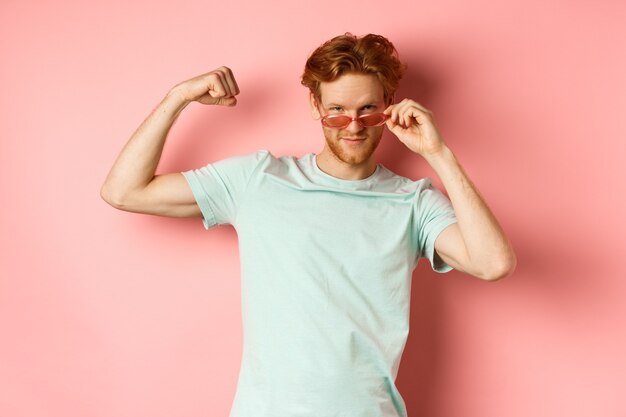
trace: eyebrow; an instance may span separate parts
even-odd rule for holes
[[[373,101],[371,102],[367,102],[361,106],[360,105],[360,109],[365,108],[363,107],[371,106],[378,107],[378,106],[375,101],[374,103]],[[335,103],[329,103],[325,106],[328,107],[345,107],[344,105]]]

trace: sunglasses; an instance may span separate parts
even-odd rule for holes
[[[356,121],[362,126],[366,128],[375,127],[383,125],[390,116],[383,113],[369,113],[371,114],[366,114],[355,117],[350,117],[350,116],[341,114],[327,115],[321,118],[322,125],[329,128],[333,128],[342,129],[348,127],[352,121]]]

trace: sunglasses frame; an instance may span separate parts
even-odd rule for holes
[[[357,121],[361,126],[366,128],[382,126],[391,116],[381,112],[379,113],[369,113],[354,117],[344,114],[335,114],[323,116],[321,120],[322,125],[328,128],[343,129],[349,126],[353,121]],[[373,115],[379,116],[383,116],[382,121],[376,124],[370,126],[366,126],[361,119]],[[334,119],[336,118],[346,118],[351,119],[344,125],[340,126],[336,126],[328,125],[327,119]]]

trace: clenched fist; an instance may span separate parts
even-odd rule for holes
[[[233,106],[237,103],[236,95],[238,95],[240,91],[230,68],[223,66],[215,70],[180,83],[173,88],[172,92],[178,94],[187,102],[196,101],[203,104]]]

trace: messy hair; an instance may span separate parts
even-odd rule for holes
[[[348,73],[372,74],[377,76],[383,86],[385,101],[393,96],[405,71],[407,66],[399,61],[397,50],[390,41],[381,35],[370,34],[360,37],[347,33],[335,37],[321,45],[311,54],[306,63],[301,83],[308,88],[319,101],[320,97],[320,83],[334,81],[342,75]]]

